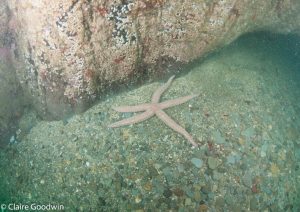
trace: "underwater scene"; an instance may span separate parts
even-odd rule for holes
[[[0,212],[12,211],[135,212],[300,212],[300,1],[294,0],[137,0],[34,0],[30,1],[10,0],[0,0]]]
[[[24,206],[32,204],[47,207],[51,203],[52,210],[73,211],[300,211],[299,183],[300,137],[300,37],[261,33],[246,34],[226,47],[192,63],[179,72],[166,75],[160,80],[149,82],[143,85],[117,92],[112,92],[85,112],[57,121],[42,121],[31,108],[26,108],[18,123],[18,129],[7,145],[1,148],[0,155],[0,204],[14,204],[12,210],[25,211]]]

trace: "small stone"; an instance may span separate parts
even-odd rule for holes
[[[214,133],[213,131],[213,136],[215,140],[215,141],[217,144],[221,144],[225,143],[225,139],[224,139],[219,131],[215,131]]]
[[[128,140],[131,136],[130,131],[127,129],[126,129],[122,131],[122,136],[123,140]]]
[[[234,164],[235,163],[235,159],[234,156],[231,155],[227,156],[226,160],[227,158],[227,163],[230,164]]]
[[[255,129],[252,127],[250,127],[248,128],[242,132],[242,136],[243,135],[248,138],[253,137],[255,134]]]
[[[121,191],[123,182],[123,178],[117,171],[114,175],[114,185],[117,192]]]
[[[250,199],[250,210],[253,211],[257,211],[258,207],[258,202],[256,198],[254,197]]]
[[[207,194],[211,192],[211,186],[209,184],[205,184],[207,185],[202,186],[201,191],[203,194]]]
[[[198,209],[198,212],[204,212],[208,211],[208,206],[205,204],[201,204]]]
[[[296,148],[298,149],[295,149],[295,156],[297,160],[300,160],[300,148]]]
[[[201,199],[201,195],[200,192],[195,192],[194,198],[198,203]]]
[[[151,191],[152,189],[152,183],[150,182],[146,182],[148,183],[144,184],[143,188],[147,191]]]
[[[278,176],[280,174],[280,170],[278,166],[277,165],[277,164],[272,163],[270,169],[271,172],[273,176]]]
[[[192,204],[192,202],[190,198],[186,198],[185,202],[185,206],[188,206]]]
[[[225,204],[225,200],[221,197],[218,197],[216,200],[215,204],[216,208],[220,209],[224,209],[223,208]]]
[[[183,190],[179,188],[175,188],[174,190],[173,188],[173,192],[176,196],[180,197],[184,195],[184,191]]]
[[[266,157],[267,154],[266,153],[269,148],[269,145],[266,143],[264,143],[261,148],[260,153],[261,157]]]
[[[198,168],[201,168],[203,164],[203,161],[200,159],[196,158],[192,158],[191,161],[193,164],[194,165]]]
[[[74,134],[72,134],[71,137],[71,141],[74,142],[78,140],[78,136]]]
[[[209,157],[208,160],[208,167],[211,169],[216,169],[218,167],[219,163],[218,159],[211,157]]]
[[[223,176],[224,175],[220,173],[216,170],[213,170],[213,174],[212,172],[213,176],[212,174],[213,179],[217,181],[221,179]]]
[[[250,172],[246,172],[244,176],[242,178],[242,182],[246,187],[250,188],[252,185],[252,176]]]
[[[178,171],[181,173],[182,173],[186,170],[185,169],[183,164],[179,164],[177,167]]]
[[[172,191],[168,188],[166,188],[163,193],[164,197],[168,198],[172,196]]]
[[[286,159],[286,150],[282,149],[284,150],[282,150],[278,153],[278,157],[281,161],[285,161]]]
[[[141,196],[139,195],[138,194],[135,198],[135,203],[137,203],[137,204],[141,202],[142,200]]]
[[[241,157],[237,154],[230,154],[232,155],[228,155],[226,158],[227,160],[227,164],[234,164],[238,162],[239,162],[239,161]]]
[[[154,167],[156,166],[150,165],[148,168],[149,176],[152,178],[158,176],[159,174],[156,168]]]

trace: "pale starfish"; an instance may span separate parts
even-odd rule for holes
[[[133,106],[125,106],[113,107],[113,109],[119,112],[138,112],[145,111],[145,112],[123,120],[114,123],[108,126],[109,127],[114,128],[126,125],[129,125],[141,122],[155,115],[164,122],[164,123],[175,131],[183,135],[192,145],[196,147],[198,145],[193,138],[184,128],[179,125],[166,114],[163,110],[164,109],[178,105],[184,103],[199,95],[191,95],[171,100],[168,100],[164,102],[159,102],[160,98],[164,91],[166,91],[171,84],[175,76],[169,78],[166,84],[159,87],[153,94],[151,103],[140,104]]]

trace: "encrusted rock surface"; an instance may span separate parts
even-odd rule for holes
[[[200,0],[196,1],[152,0],[118,0],[114,1],[98,0],[59,0],[55,1],[39,0],[28,1],[10,0],[8,4],[9,21],[8,28],[16,40],[15,45],[14,63],[17,70],[17,76],[23,86],[28,92],[32,98],[33,104],[43,117],[60,119],[63,115],[86,109],[90,103],[110,89],[121,83],[134,82],[142,76],[153,76],[167,71],[173,65],[184,64],[230,42],[243,33],[256,30],[267,30],[283,33],[300,33],[300,2],[296,0]]]
[[[14,70],[10,65],[3,62],[0,57],[0,148],[8,143],[10,136],[11,138],[12,133],[16,131],[16,122],[20,117],[22,113],[22,108],[23,104],[22,97],[22,90],[19,84],[16,80]]]
[[[22,90],[16,78],[15,70],[11,62],[13,50],[13,45],[12,36],[10,36],[10,31],[8,30],[9,22],[10,15],[5,4],[5,1],[1,1],[0,6],[0,148],[8,142],[12,132],[16,131],[15,124],[16,126],[16,121],[20,116],[22,111],[21,110],[22,106],[21,95]]]

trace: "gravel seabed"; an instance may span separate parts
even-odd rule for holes
[[[164,110],[189,132],[202,145],[194,149],[183,137],[172,130],[156,117],[134,125],[111,129],[107,125],[119,120],[130,117],[132,113],[118,113],[111,109],[112,106],[133,105],[150,101],[153,91],[170,77],[166,76],[160,81],[152,82],[138,88],[108,96],[105,100],[96,104],[86,112],[61,121],[38,121],[28,134],[20,136],[19,140],[0,150],[0,203],[55,205],[63,205],[65,211],[296,211],[300,211],[300,115],[300,50],[298,46],[298,55],[290,48],[293,44],[289,37],[261,33],[246,36],[223,49],[187,67],[185,74],[177,75],[172,84],[162,97],[162,101],[196,93],[201,94],[187,103]],[[27,120],[31,122],[31,118],[24,116],[23,123]]]

